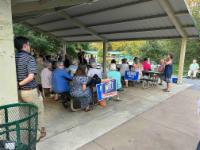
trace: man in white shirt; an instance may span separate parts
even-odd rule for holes
[[[199,68],[199,64],[198,64],[196,59],[194,59],[192,64],[190,65],[188,73],[188,77],[191,77],[192,74],[194,79],[195,77],[196,79],[196,75],[198,72]]]
[[[99,76],[98,77],[102,79],[102,69],[97,69],[97,65],[96,62],[92,62],[91,65],[92,68],[90,68],[87,75],[89,75],[87,76],[92,78],[95,74]]]

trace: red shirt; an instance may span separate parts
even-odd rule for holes
[[[146,71],[150,71],[151,69],[151,65],[146,61],[144,62],[143,62],[142,66],[143,64],[143,70]]]

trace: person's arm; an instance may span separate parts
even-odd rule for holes
[[[167,65],[168,65],[172,63],[172,62],[173,61],[169,60],[164,63]]]
[[[82,90],[85,91],[87,87],[86,84],[83,84],[82,86]]]
[[[29,74],[27,78],[26,78],[20,82],[19,81],[19,86],[22,86],[27,84],[32,81],[33,81],[34,77],[34,74],[30,73],[32,74]]]
[[[199,70],[199,64],[197,64],[197,70]]]
[[[66,72],[64,71],[63,70],[63,75],[66,79],[71,80],[72,80],[72,76]]]
[[[49,84],[50,83],[52,83],[52,73],[51,70],[48,75]],[[50,89],[52,89],[52,84],[51,85]]]

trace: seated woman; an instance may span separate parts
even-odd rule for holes
[[[107,77],[110,79],[115,79],[117,83],[117,89],[118,91],[122,90],[121,77],[121,75],[119,71],[117,71],[117,69],[116,64],[112,63],[110,66],[110,69],[108,73],[107,72]]]
[[[125,80],[125,72],[129,70],[129,66],[127,62],[127,59],[122,59],[122,63],[120,67],[120,71],[122,78],[122,79],[125,83],[125,87],[128,88],[128,80]]]
[[[80,65],[77,70],[73,78],[73,79],[70,92],[71,96],[75,97],[80,103],[82,109],[86,111],[86,112],[91,110],[90,105],[91,100],[92,102],[92,94],[90,88],[86,86],[88,81],[88,77],[86,75],[86,66],[84,65]]]
[[[144,60],[142,64],[143,66],[143,74],[144,76],[148,76],[151,75],[147,72],[150,71],[151,71],[151,65],[148,60],[148,58],[144,58]]]
[[[132,71],[139,72],[139,79],[143,78],[142,77],[143,66],[142,65],[139,58],[137,57],[135,57],[133,61],[134,61],[133,67]]]

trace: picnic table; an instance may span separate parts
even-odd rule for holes
[[[142,86],[144,89],[152,87],[156,87],[158,85],[158,81],[159,77],[161,74],[160,72],[156,71],[143,71],[142,74],[143,72],[143,76],[141,80],[142,82]]]

